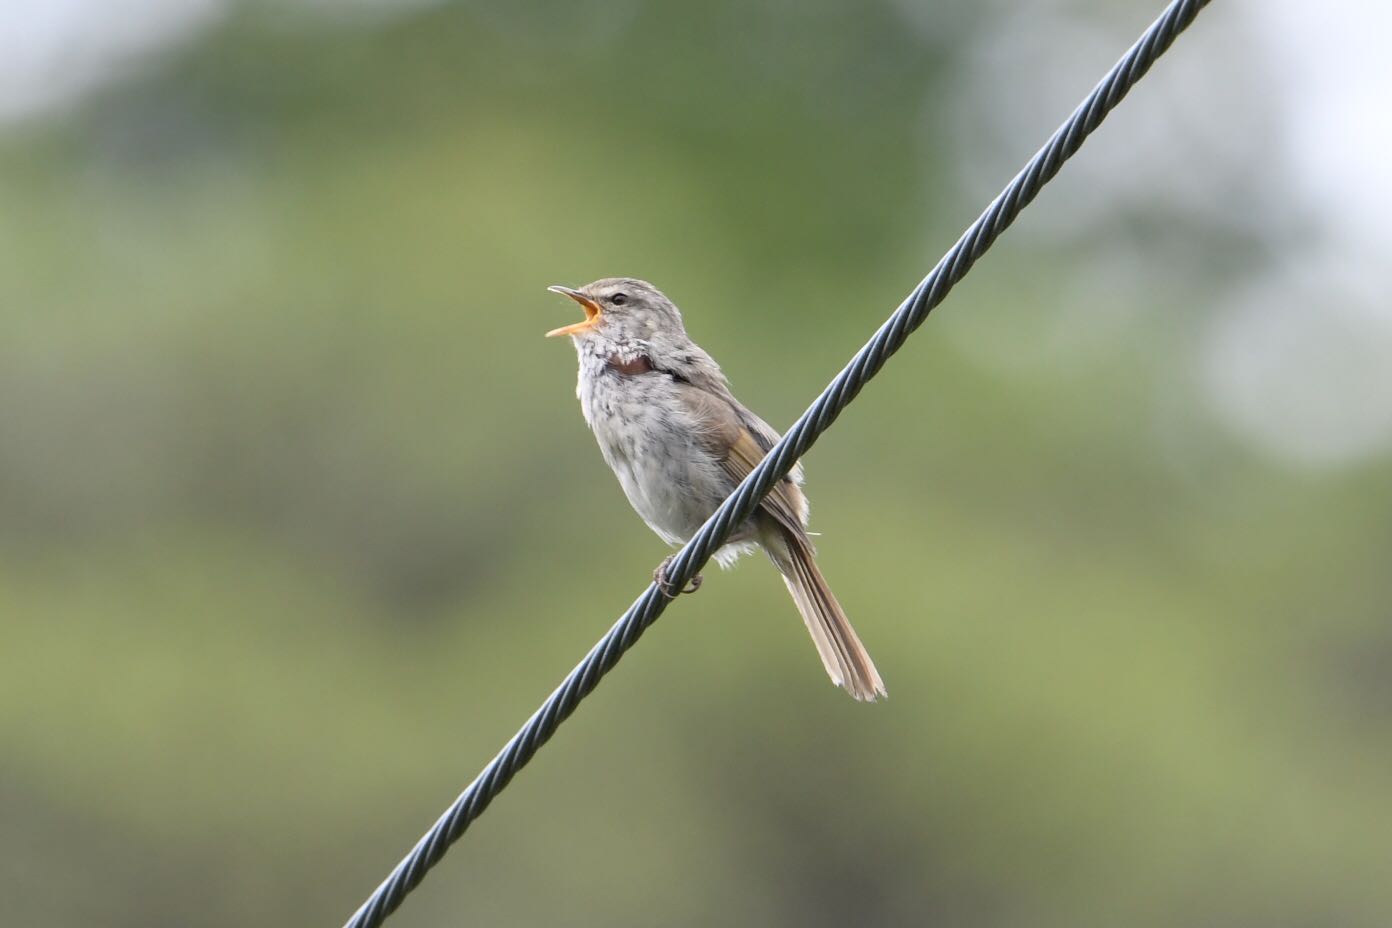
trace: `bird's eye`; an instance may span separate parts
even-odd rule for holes
[[[625,293],[616,293],[610,297],[609,302],[613,305],[622,305],[626,303],[628,298]]]

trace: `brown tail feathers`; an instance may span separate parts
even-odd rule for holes
[[[827,672],[834,684],[844,687],[856,700],[873,701],[888,694],[875,666],[816,564],[811,543],[805,538],[780,526],[766,533],[764,546],[784,580],[815,644]]]

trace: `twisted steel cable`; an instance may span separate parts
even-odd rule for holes
[[[736,528],[751,516],[767,492],[786,474],[958,282],[1081,145],[1210,0],[1174,0],[1118,62],[1073,113],[979,217],[729,497],[670,562],[666,576],[676,590],[684,587]],[[445,812],[350,919],[344,928],[377,928],[483,811],[672,601],[653,582]]]

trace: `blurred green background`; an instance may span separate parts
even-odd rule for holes
[[[339,925],[641,589],[665,550],[630,510],[586,431],[573,396],[574,352],[540,334],[576,316],[546,285],[634,274],[665,288],[748,404],[787,426],[1159,9],[1159,2],[876,2],[268,3],[66,0],[0,16],[10,48],[47,50],[30,99],[11,86],[0,147],[0,909],[10,926]],[[1392,328],[1377,263],[1343,236],[1353,219],[1312,149],[1301,90],[1262,4],[1222,4],[1206,14],[806,460],[822,565],[886,677],[889,702],[859,706],[831,687],[774,571],[752,558],[672,609],[392,919],[392,925],[1075,925],[1380,926],[1392,922],[1392,628]]]

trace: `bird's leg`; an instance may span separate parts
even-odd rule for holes
[[[667,570],[676,555],[669,555],[655,570],[652,578],[664,595],[671,599],[682,593],[694,593],[699,589],[703,581],[702,575],[698,574],[691,579],[689,585],[684,589],[673,592],[672,585],[667,578]]]

